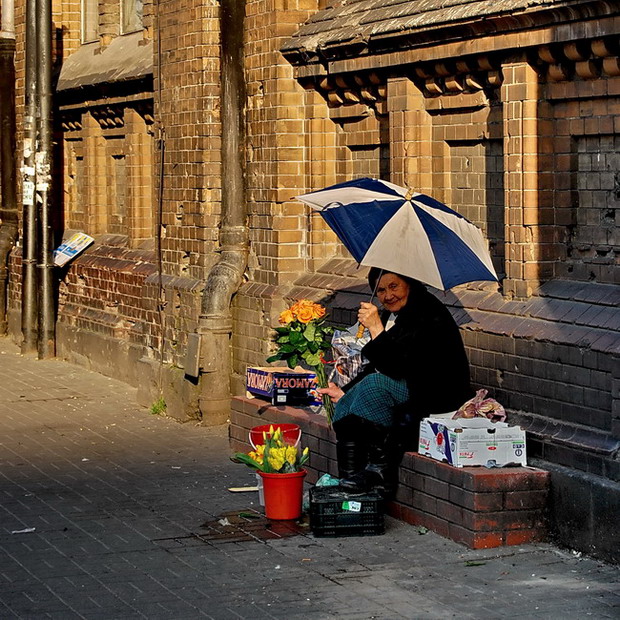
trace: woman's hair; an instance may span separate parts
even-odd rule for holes
[[[368,279],[369,285],[372,291],[375,291],[378,281],[383,275],[391,273],[399,277],[408,283],[410,288],[410,293],[413,296],[427,291],[426,286],[421,282],[408,276],[405,276],[396,272],[385,270],[375,267],[371,267],[368,273]]]

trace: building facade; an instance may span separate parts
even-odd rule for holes
[[[242,392],[246,365],[265,363],[276,318],[290,300],[304,296],[327,303],[334,323],[352,324],[359,301],[367,296],[364,275],[322,221],[294,199],[297,195],[358,176],[380,177],[437,197],[482,228],[501,283],[463,286],[437,295],[450,307],[462,328],[476,387],[488,389],[528,431],[530,459],[553,472],[551,519],[559,542],[609,558],[620,542],[615,522],[620,506],[620,349],[618,208],[620,195],[620,8],[615,3],[579,0],[440,1],[208,0],[58,0],[53,3],[57,76],[54,93],[56,138],[54,191],[59,238],[79,229],[95,237],[95,245],[58,273],[57,354],[138,386],[140,401],[147,406],[163,396],[170,416],[213,424],[225,421],[231,394]],[[8,330],[19,341],[21,328],[20,244],[9,251]],[[17,144],[21,144],[23,121],[25,0],[16,1]]]

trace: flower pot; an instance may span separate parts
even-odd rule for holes
[[[303,470],[299,472],[287,473],[272,473],[258,472],[263,481],[263,489],[265,505],[265,513],[267,518],[277,520],[290,520],[299,518],[302,512],[303,484],[307,471]]]
[[[270,428],[276,429],[280,428],[282,434],[282,438],[285,443],[292,445],[298,445],[301,437],[301,427],[298,425],[290,423],[273,423],[253,427],[249,433],[249,440],[253,449],[256,449],[256,445],[264,443],[263,432],[269,433]]]

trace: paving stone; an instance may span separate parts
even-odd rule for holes
[[[227,514],[261,508],[254,493],[232,494],[228,487],[254,485],[253,472],[229,461],[228,428],[181,424],[136,406],[134,388],[57,360],[40,361],[21,354],[7,338],[0,341],[0,618],[170,619],[212,618],[216,620],[353,618],[357,619],[530,618],[619,617],[620,569],[544,543],[489,550],[473,550],[386,516],[386,533],[381,536],[334,539],[314,538],[307,529],[289,538],[209,541],[204,524]],[[26,527],[36,527],[33,533],[11,534]]]

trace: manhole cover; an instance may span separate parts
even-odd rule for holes
[[[226,512],[214,520],[205,522],[201,527],[201,531],[195,533],[194,536],[206,542],[217,543],[252,541],[260,541],[283,538],[306,534],[309,530],[307,519],[302,519],[295,521],[287,521],[269,520],[262,514],[253,509]]]

